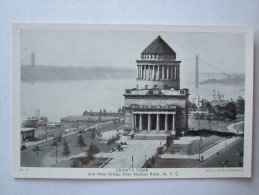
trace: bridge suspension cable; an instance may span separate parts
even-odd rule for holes
[[[229,77],[230,75],[220,70],[214,66],[203,59],[198,56],[198,57],[200,60],[201,61],[215,70],[221,73],[222,74],[223,74]]]

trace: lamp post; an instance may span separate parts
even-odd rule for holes
[[[201,161],[200,159],[201,147],[202,142],[201,144],[202,140],[202,136],[200,134],[199,147],[199,161]]]
[[[78,125],[79,121],[78,119],[77,122],[77,135],[78,133],[79,123]]]
[[[47,143],[48,132],[46,130],[46,141]]]
[[[56,141],[56,165],[57,163],[57,155],[58,151],[57,146],[58,146]]]
[[[133,167],[133,154],[132,156],[132,169]]]

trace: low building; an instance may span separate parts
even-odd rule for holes
[[[25,141],[27,139],[34,139],[35,137],[35,130],[37,129],[33,128],[21,128],[21,141]]]

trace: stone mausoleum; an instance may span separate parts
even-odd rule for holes
[[[188,94],[188,89],[180,89],[180,65],[181,61],[176,60],[176,53],[159,35],[141,54],[141,59],[136,61],[137,63],[137,84],[136,88],[130,89],[126,89],[124,94],[125,100],[125,130],[129,131],[133,130],[138,131],[159,131],[172,134],[173,135],[180,136],[184,131],[188,130],[188,110],[187,106],[189,93]]]

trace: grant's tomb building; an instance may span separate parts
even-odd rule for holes
[[[185,131],[188,130],[188,109],[187,105],[189,96],[188,89],[180,89],[180,65],[181,61],[176,60],[176,53],[159,35],[141,54],[141,59],[136,61],[137,63],[137,84],[136,88],[130,89],[126,89],[124,94],[125,100],[125,130],[132,131],[130,130],[141,131],[158,131],[168,133],[179,136]]]

